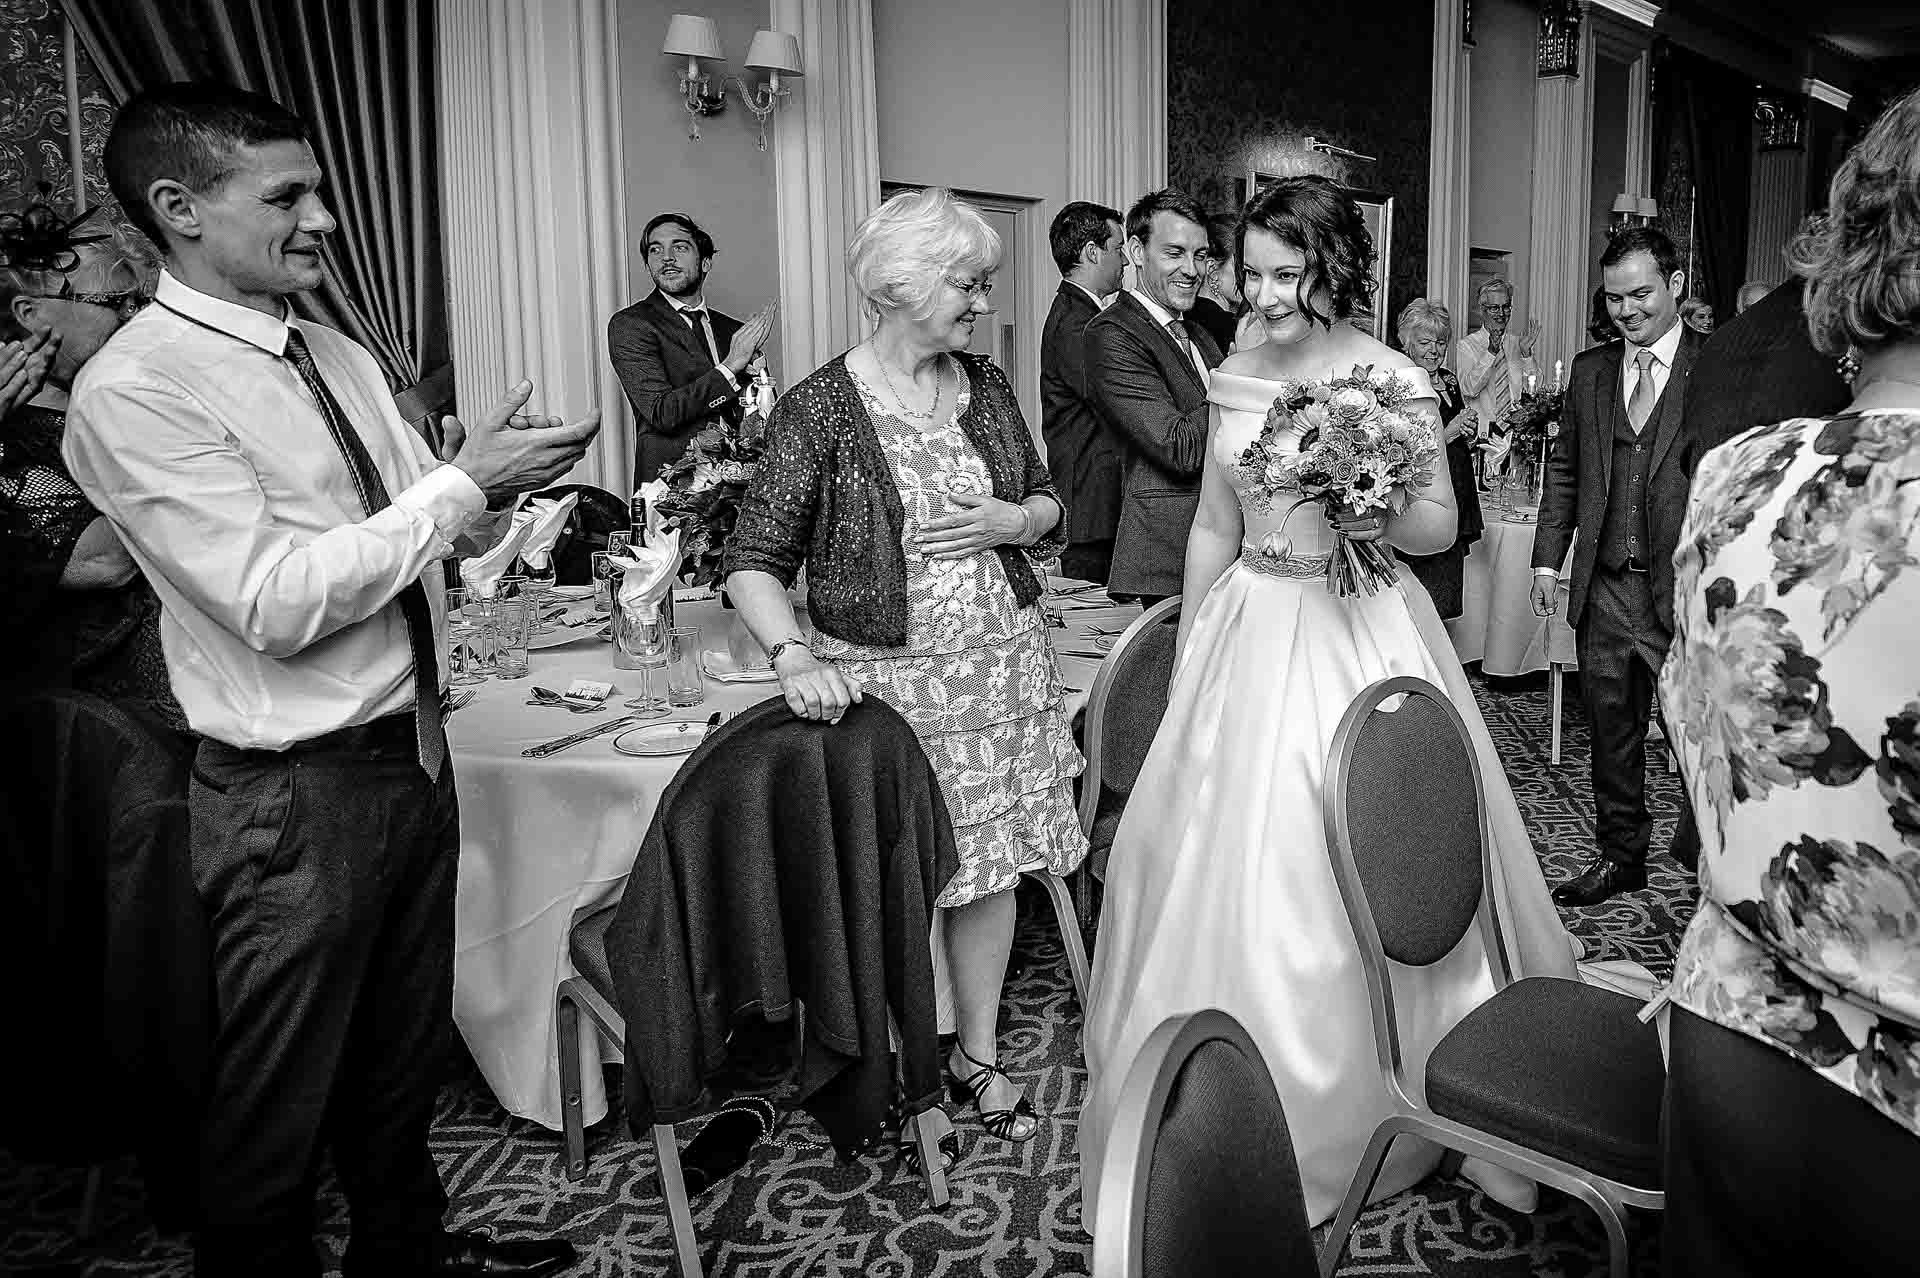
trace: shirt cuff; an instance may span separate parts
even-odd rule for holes
[[[740,388],[740,383],[732,371],[723,362],[715,366],[717,371],[722,375],[732,389],[737,393]]]
[[[1534,567],[1533,572],[1534,577],[1545,576],[1557,579],[1559,578],[1559,570],[1551,567]]]
[[[444,541],[450,544],[486,509],[486,499],[482,490],[462,468],[452,464],[442,464],[429,472],[394,498],[394,504],[422,514],[433,523]]]

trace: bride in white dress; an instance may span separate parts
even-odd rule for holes
[[[1327,178],[1286,178],[1250,202],[1240,229],[1244,295],[1265,321],[1265,341],[1228,359],[1211,378],[1212,423],[1198,514],[1188,544],[1177,664],[1165,717],[1130,798],[1110,853],[1084,1041],[1091,1086],[1079,1127],[1083,1212],[1091,1233],[1099,1170],[1123,1077],[1148,1035],[1168,1015],[1216,1006],[1237,1017],[1260,1046],[1286,1110],[1312,1222],[1331,1218],[1389,1101],[1380,1075],[1359,953],[1329,864],[1319,806],[1324,765],[1338,721],[1363,688],[1389,675],[1418,675],[1445,689],[1464,717],[1483,767],[1494,876],[1517,975],[1576,977],[1573,948],[1553,906],[1504,771],[1443,625],[1425,591],[1403,566],[1398,588],[1346,599],[1330,594],[1323,569],[1336,532],[1319,504],[1244,503],[1234,462],[1260,431],[1281,379],[1324,381],[1365,365],[1412,382],[1418,395],[1405,409],[1440,423],[1425,372],[1346,321],[1366,304],[1373,250],[1357,205]],[[1482,945],[1472,935],[1451,955],[1426,969],[1398,971],[1403,1040],[1413,1078],[1436,1040],[1493,990]],[[1456,515],[1446,464],[1403,514],[1341,517],[1339,528],[1417,556],[1451,543]],[[1440,1155],[1434,1146],[1402,1137],[1374,1187],[1376,1199],[1401,1191],[1429,1173]],[[1530,1209],[1531,1183],[1471,1159],[1462,1171],[1503,1202]]]

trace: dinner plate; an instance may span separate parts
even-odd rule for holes
[[[622,732],[613,739],[614,748],[623,754],[646,757],[670,756],[690,752],[699,745],[706,733],[706,725],[702,722],[669,719],[642,725]]]
[[[547,587],[546,594],[551,598],[561,600],[579,600],[592,598],[596,589],[591,585],[558,585]]]
[[[530,636],[528,646],[530,650],[542,650],[564,646],[590,639],[601,639],[607,616],[599,615],[600,625],[593,624],[569,627],[560,623],[569,620],[576,620],[583,614],[576,610],[553,622],[553,629]]]
[[[708,648],[701,652],[702,667],[708,676],[721,683],[760,683],[777,681],[777,673],[769,666],[742,670],[734,661],[728,650]]]

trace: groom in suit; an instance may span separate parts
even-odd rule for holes
[[[1086,326],[1085,369],[1087,391],[1102,422],[1123,442],[1125,483],[1108,584],[1113,597],[1151,604],[1182,592],[1186,542],[1196,510],[1208,430],[1207,377],[1223,356],[1205,329],[1185,322],[1210,267],[1209,241],[1202,211],[1189,195],[1165,188],[1142,197],[1127,213],[1126,248],[1138,280]]]
[[[1549,617],[1559,602],[1559,569],[1574,546],[1567,619],[1575,629],[1584,700],[1591,729],[1598,854],[1579,874],[1552,892],[1559,904],[1589,907],[1621,891],[1643,888],[1652,821],[1645,800],[1645,742],[1651,705],[1673,632],[1674,556],[1698,451],[1682,420],[1687,376],[1704,339],[1678,318],[1685,279],[1674,244],[1658,229],[1634,228],[1614,237],[1601,257],[1602,287],[1609,316],[1624,339],[1580,353],[1572,363],[1560,433],[1550,449],[1532,557],[1534,611]],[[1685,799],[1673,855],[1687,864],[1696,836]]]
[[[737,422],[749,364],[758,356],[772,328],[772,306],[764,307],[744,323],[706,306],[703,287],[717,253],[712,238],[684,213],[662,213],[648,222],[643,237],[646,264],[657,288],[645,298],[613,315],[608,324],[609,358],[634,410],[638,426],[634,486],[656,478],[662,466],[680,458],[694,432],[716,421]]]

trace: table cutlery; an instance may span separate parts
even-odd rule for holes
[[[597,736],[644,721],[636,716],[624,716],[616,719],[603,722],[561,738],[526,748],[521,753],[526,757],[546,757]]]
[[[451,696],[448,703],[447,711],[449,715],[471,703],[476,695],[475,690],[468,689],[456,693]]]
[[[576,713],[598,713],[606,708],[604,702],[591,698],[571,696],[536,686],[531,689],[532,694],[525,704],[552,707],[565,707]]]
[[[716,711],[708,718],[702,740],[710,736],[724,723],[730,720],[736,712],[722,712]]]
[[[1088,650],[1060,648],[1056,650],[1056,655],[1061,656],[1084,658],[1098,660],[1102,659],[1108,654],[1104,652]]]
[[[1052,597],[1059,598],[1095,592],[1104,592],[1106,588],[1102,583],[1087,582],[1072,586],[1055,589],[1048,592]]]

